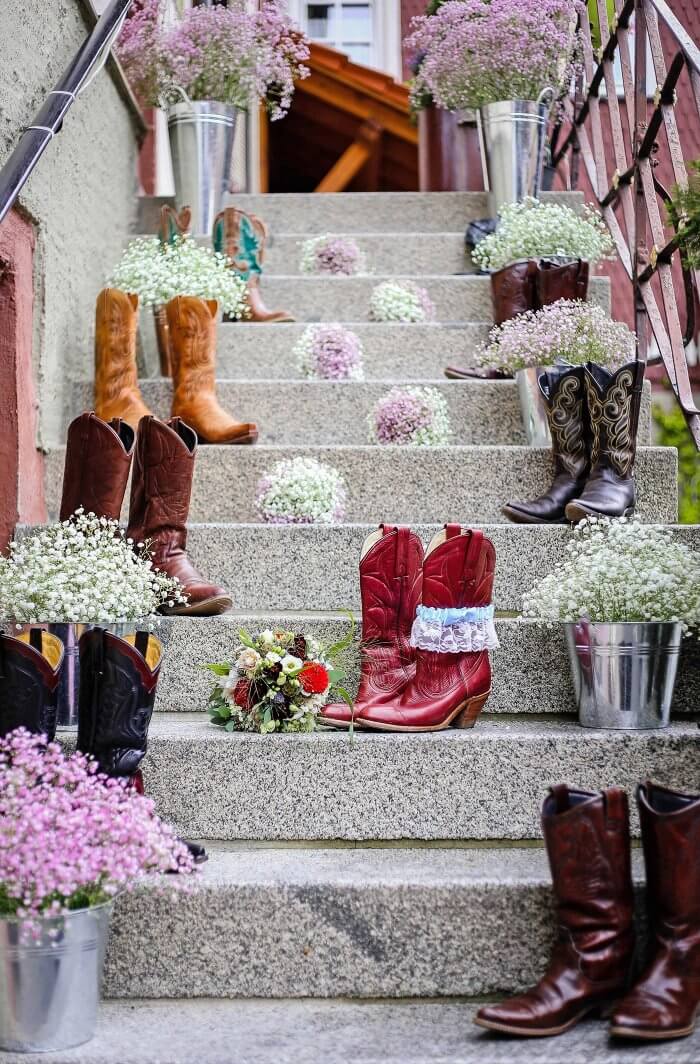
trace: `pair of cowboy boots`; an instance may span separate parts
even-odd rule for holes
[[[700,1000],[700,799],[647,782],[638,787],[637,796],[646,871],[646,900],[649,929],[649,955],[640,977],[630,986],[629,979],[635,948],[628,803],[624,791],[614,788],[595,794],[575,790],[565,785],[553,787],[543,805],[542,826],[551,869],[559,933],[547,972],[534,988],[503,1003],[481,1007],[474,1020],[479,1026],[511,1035],[543,1037],[561,1034],[595,1011],[611,1016],[610,1034],[622,1038],[653,1041],[684,1037],[692,1033]]]
[[[248,321],[255,323],[287,323],[296,321],[289,312],[282,310],[272,311],[267,308],[260,291],[260,280],[263,270],[265,248],[268,238],[268,228],[260,218],[234,207],[227,207],[215,217],[212,234],[212,244],[215,251],[225,255],[231,260],[231,267],[247,283]]]
[[[585,366],[556,365],[538,372],[538,385],[545,404],[552,438],[554,477],[547,491],[536,499],[524,502],[510,502],[502,508],[503,514],[516,523],[539,524],[577,522],[588,516],[622,517],[634,512],[636,497],[633,471],[636,453],[637,431],[645,368],[643,361],[633,361],[613,372],[589,361]]]
[[[173,614],[208,616],[224,613],[232,607],[232,599],[226,590],[205,580],[191,562],[186,552],[187,526],[197,444],[197,434],[178,417],[164,423],[147,414],[140,422],[137,435],[125,421],[115,418],[108,424],[94,413],[86,411],[72,422],[68,431],[60,520],[65,520],[79,508],[111,520],[119,520],[129,475],[133,465],[127,534],[136,543],[148,543],[153,567],[180,581],[188,601],[166,611]]]
[[[449,523],[433,539],[424,557],[421,539],[408,528],[382,525],[364,541],[360,564],[360,582],[362,609],[361,678],[353,710],[342,704],[326,706],[321,715],[322,723],[337,727],[357,727],[387,731],[421,732],[441,730],[450,726],[472,728],[491,691],[491,670],[488,650],[498,647],[491,602],[495,565],[494,545],[480,532]]]
[[[252,444],[258,439],[256,424],[236,421],[220,405],[216,396],[215,364],[217,303],[188,296],[177,296],[159,310],[166,318],[174,385],[171,416],[182,418],[196,432],[199,442],[214,444]],[[136,341],[138,322],[138,295],[108,288],[98,294],[96,307],[95,356],[95,411],[105,421],[119,418],[136,430],[142,418],[152,415],[144,402],[139,388],[136,359]]]
[[[98,626],[83,631],[78,644],[80,672],[77,750],[97,760],[99,771],[112,778],[126,779],[142,793],[141,765],[147,750],[147,740],[162,660],[162,645],[154,635],[139,630],[122,638]],[[21,727],[34,734],[44,735],[49,743],[56,739],[57,697],[64,660],[64,644],[56,636],[36,626],[16,637],[0,634],[0,738]],[[205,850],[197,844],[187,842],[196,864],[208,859]]]
[[[514,262],[490,275],[494,325],[499,325],[528,311],[536,311],[560,300],[585,300],[588,292],[589,263],[579,259],[561,265],[552,260],[544,258],[539,260],[530,259]],[[510,379],[512,375],[499,370],[491,369],[485,370],[447,367],[444,374],[451,379],[477,378],[482,379]]]

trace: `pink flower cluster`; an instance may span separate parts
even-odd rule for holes
[[[368,417],[370,441],[383,445],[433,446],[443,446],[449,442],[450,426],[447,404],[439,391],[431,387],[412,386],[407,388],[395,387],[377,401]]]
[[[337,323],[312,325],[308,328],[295,349],[299,356],[301,372],[307,377],[325,380],[362,380],[364,376],[361,341],[357,334]]]
[[[96,763],[79,754],[65,755],[57,742],[45,746],[45,738],[19,729],[0,741],[0,915],[18,916],[31,929],[38,915],[57,916],[64,912],[106,902],[120,891],[131,889],[138,877],[151,872],[192,871],[194,867],[187,848],[177,839],[172,829],[160,821],[154,810],[154,804],[122,780],[112,780],[98,773]]]
[[[326,235],[307,241],[304,247],[301,266],[303,272],[307,273],[349,276],[364,272],[365,266],[365,257],[355,240],[349,237]]]
[[[566,77],[575,42],[576,0],[453,0],[449,0],[432,16],[418,16],[412,20],[413,33],[406,40],[406,46],[416,54],[417,70],[412,96],[417,100],[429,94],[440,107],[452,110],[481,107],[486,104],[509,99],[536,99],[545,87],[559,88]]]

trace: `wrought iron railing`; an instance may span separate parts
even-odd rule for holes
[[[615,0],[615,17],[609,22],[607,0],[595,0],[599,20],[600,46],[596,49],[588,11],[581,11],[580,22],[583,56],[574,94],[565,104],[565,117],[553,137],[552,162],[572,189],[578,186],[581,161],[613,238],[617,252],[632,285],[640,359],[648,360],[649,329],[696,444],[700,447],[700,410],[694,403],[686,351],[696,337],[696,311],[700,282],[700,271],[687,269],[682,265],[678,235],[665,224],[662,207],[670,195],[655,173],[661,158],[666,158],[673,182],[684,189],[689,181],[675,111],[679,91],[687,91],[700,124],[700,50],[665,0]],[[674,277],[683,279],[684,307],[680,310]],[[648,74],[653,72],[656,88],[652,98],[648,94]],[[616,82],[616,59],[622,84]]]
[[[32,122],[22,133],[15,148],[0,172],[0,223],[9,211],[49,143],[60,130],[65,117],[75,100],[88,86],[107,60],[112,45],[122,26],[133,0],[110,0],[99,20],[43,103]]]

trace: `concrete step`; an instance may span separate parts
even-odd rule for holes
[[[328,194],[300,193],[238,194],[228,198],[231,204],[260,216],[274,233],[304,233],[311,235],[328,232],[338,233],[393,232],[461,232],[471,221],[488,216],[487,196],[483,193],[453,192],[439,193],[350,193]],[[171,197],[140,197],[136,232],[153,233],[158,231],[160,208],[165,203],[173,204]],[[575,193],[542,193],[542,199],[577,206],[583,204],[583,194]]]
[[[365,232],[345,235],[353,238],[365,255],[367,271],[372,274],[402,274],[419,270],[424,277],[462,272],[472,269],[471,257],[466,254],[464,226],[459,232],[379,233]],[[265,256],[264,266],[266,274],[301,274],[300,262],[304,241],[309,238],[307,234],[280,233],[272,237]]]
[[[460,1001],[331,1001],[189,1000],[175,999],[163,1001],[151,1000],[113,1001],[102,1005],[96,1038],[83,1048],[51,1055],[54,1064],[192,1064],[194,1045],[201,1064],[232,1064],[232,1045],[236,1061],[250,1064],[428,1064],[554,1064],[635,1064],[690,1064],[700,1058],[700,1032],[677,1042],[619,1047],[609,1042],[605,1020],[589,1020],[556,1039],[513,1039],[491,1035],[471,1023],[477,1005]],[[3,1054],[6,1064],[45,1064],[45,1055]]]
[[[223,406],[241,420],[257,422],[261,441],[268,444],[294,445],[298,440],[310,445],[363,445],[369,442],[368,417],[376,402],[395,386],[396,381],[370,382],[290,381],[281,386],[279,381],[237,381],[218,379],[217,395]],[[448,403],[452,433],[451,442],[461,445],[520,445],[526,443],[517,386],[514,381],[447,381],[443,378],[418,382],[437,389]],[[141,390],[145,403],[159,418],[171,416],[172,382],[159,378],[141,381]],[[651,443],[650,386],[647,382],[640,423],[640,442]],[[92,406],[93,384],[85,383],[75,387],[74,414]]]
[[[300,322],[369,320],[370,297],[374,287],[386,278],[378,275],[371,277],[352,277],[274,276],[267,274],[262,277],[261,289],[264,300],[271,309],[286,309]],[[415,270],[416,263],[409,263],[404,275],[426,288],[436,308],[436,319],[441,322],[492,322],[490,277],[470,274],[435,276],[428,278]],[[610,287],[608,278],[593,278],[590,284],[590,299],[610,311]]]
[[[279,447],[259,444],[252,447],[201,446],[198,450],[190,512],[190,521],[256,522],[255,498],[258,480],[280,460],[304,454],[335,467],[344,476],[348,493],[346,516],[347,523],[422,523],[458,521],[464,524],[501,521],[501,504],[510,499],[534,498],[543,492],[551,481],[551,457],[549,449],[495,446],[426,448],[364,446],[360,447]],[[677,453],[673,448],[643,447],[637,451],[636,472],[639,514],[645,521],[677,521]],[[51,513],[58,513],[66,448],[56,448],[46,455],[47,504]]]
[[[158,629],[159,637],[167,647],[156,702],[156,710],[181,712],[204,711],[211,688],[211,676],[201,668],[202,662],[229,661],[238,641],[238,630],[242,626],[254,633],[279,627],[312,636],[328,647],[348,632],[349,620],[343,614],[296,610],[285,612],[278,607],[267,612],[235,612],[222,617],[205,619],[173,618],[161,620]],[[489,714],[574,714],[576,709],[563,630],[558,626],[550,628],[517,618],[501,618],[495,621],[501,646],[492,655],[493,674],[492,693],[487,704]],[[684,642],[673,706],[674,714],[698,713],[700,705],[700,645],[696,639]],[[359,674],[359,655],[360,617],[358,611],[355,642],[344,657],[345,685],[352,694],[356,693]],[[243,556],[238,567],[251,570],[246,579],[252,583],[262,567],[271,562],[271,552],[260,549]],[[301,566],[292,559],[285,582],[291,586]],[[335,563],[331,559],[324,570],[328,579]],[[247,559],[262,558],[261,565],[247,564]],[[235,597],[236,582],[230,584]],[[206,570],[211,577],[220,575]]]
[[[385,839],[520,840],[540,837],[540,802],[549,785],[561,780],[589,791],[616,784],[632,792],[637,782],[650,777],[668,786],[687,790],[700,771],[700,730],[695,722],[674,722],[665,731],[594,731],[565,719],[507,719],[483,715],[473,729],[411,734],[356,732],[352,740],[347,732],[330,729],[310,734],[267,736],[225,732],[198,715],[154,714],[144,768],[147,793],[155,799],[160,813],[188,838],[242,840],[376,840]],[[517,700],[521,693],[513,687],[511,696]],[[547,659],[540,659],[540,668],[548,668]]]

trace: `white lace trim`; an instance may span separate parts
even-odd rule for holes
[[[441,653],[474,652],[497,649],[500,645],[493,620],[471,621],[467,620],[449,624],[423,617],[417,616],[413,624],[410,641],[412,646],[426,650]]]

